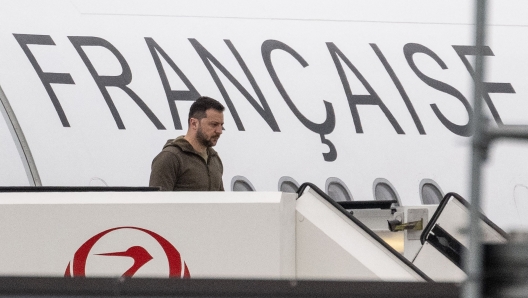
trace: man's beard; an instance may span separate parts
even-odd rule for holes
[[[211,140],[214,138],[218,139],[220,137],[218,136],[214,136],[208,139],[207,140],[207,136],[205,135],[200,127],[197,131],[196,138],[202,145],[208,148],[208,147],[212,147],[216,144]]]

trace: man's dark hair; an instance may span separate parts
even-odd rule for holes
[[[206,111],[209,109],[213,109],[219,112],[223,112],[225,108],[221,103],[214,99],[206,96],[199,97],[191,106],[189,113],[188,122],[190,125],[190,118],[194,118],[199,120],[206,117]]]

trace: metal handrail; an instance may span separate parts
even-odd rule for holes
[[[505,138],[512,139],[523,139],[528,140],[528,126],[522,125],[505,125],[495,128],[488,127],[488,124],[482,113],[484,84],[483,85],[484,71],[484,60],[481,51],[477,51],[475,66],[474,112],[472,147],[471,172],[471,199],[469,233],[470,238],[469,249],[469,254],[465,257],[464,262],[465,269],[468,275],[467,279],[462,288],[462,296],[469,298],[477,298],[483,296],[482,278],[483,258],[483,247],[481,241],[481,231],[479,223],[479,219],[481,179],[482,163],[485,162],[490,144],[494,141]],[[486,16],[486,0],[476,0],[476,49],[482,49],[485,43],[486,31],[485,32]]]

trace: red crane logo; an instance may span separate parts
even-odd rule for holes
[[[106,230],[92,237],[87,241],[74,253],[73,264],[68,263],[65,273],[65,277],[86,277],[86,262],[92,248],[102,237],[113,231],[123,229],[131,229],[140,231],[149,235],[159,243],[166,255],[169,266],[169,278],[190,278],[190,273],[185,261],[182,273],[182,263],[180,254],[176,248],[167,240],[158,234],[146,229],[135,227],[119,227]],[[96,254],[103,256],[116,256],[129,257],[133,259],[133,265],[123,273],[122,277],[132,277],[140,268],[153,259],[146,249],[140,246],[132,246],[125,251]]]

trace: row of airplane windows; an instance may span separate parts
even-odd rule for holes
[[[334,201],[353,201],[354,199],[350,191],[344,182],[338,178],[335,177],[331,177],[326,180],[325,191]],[[443,197],[443,193],[438,184],[434,181],[430,179],[423,179],[420,183],[419,187],[422,204],[439,204]],[[374,198],[376,200],[397,200],[397,204],[401,206],[401,201],[399,196],[392,184],[387,179],[379,178],[373,182]],[[245,176],[236,176],[232,178],[231,185],[231,191],[255,191],[255,189],[250,181]],[[299,183],[292,178],[287,176],[285,176],[280,178],[278,185],[278,190],[284,192],[296,192],[299,187]]]

